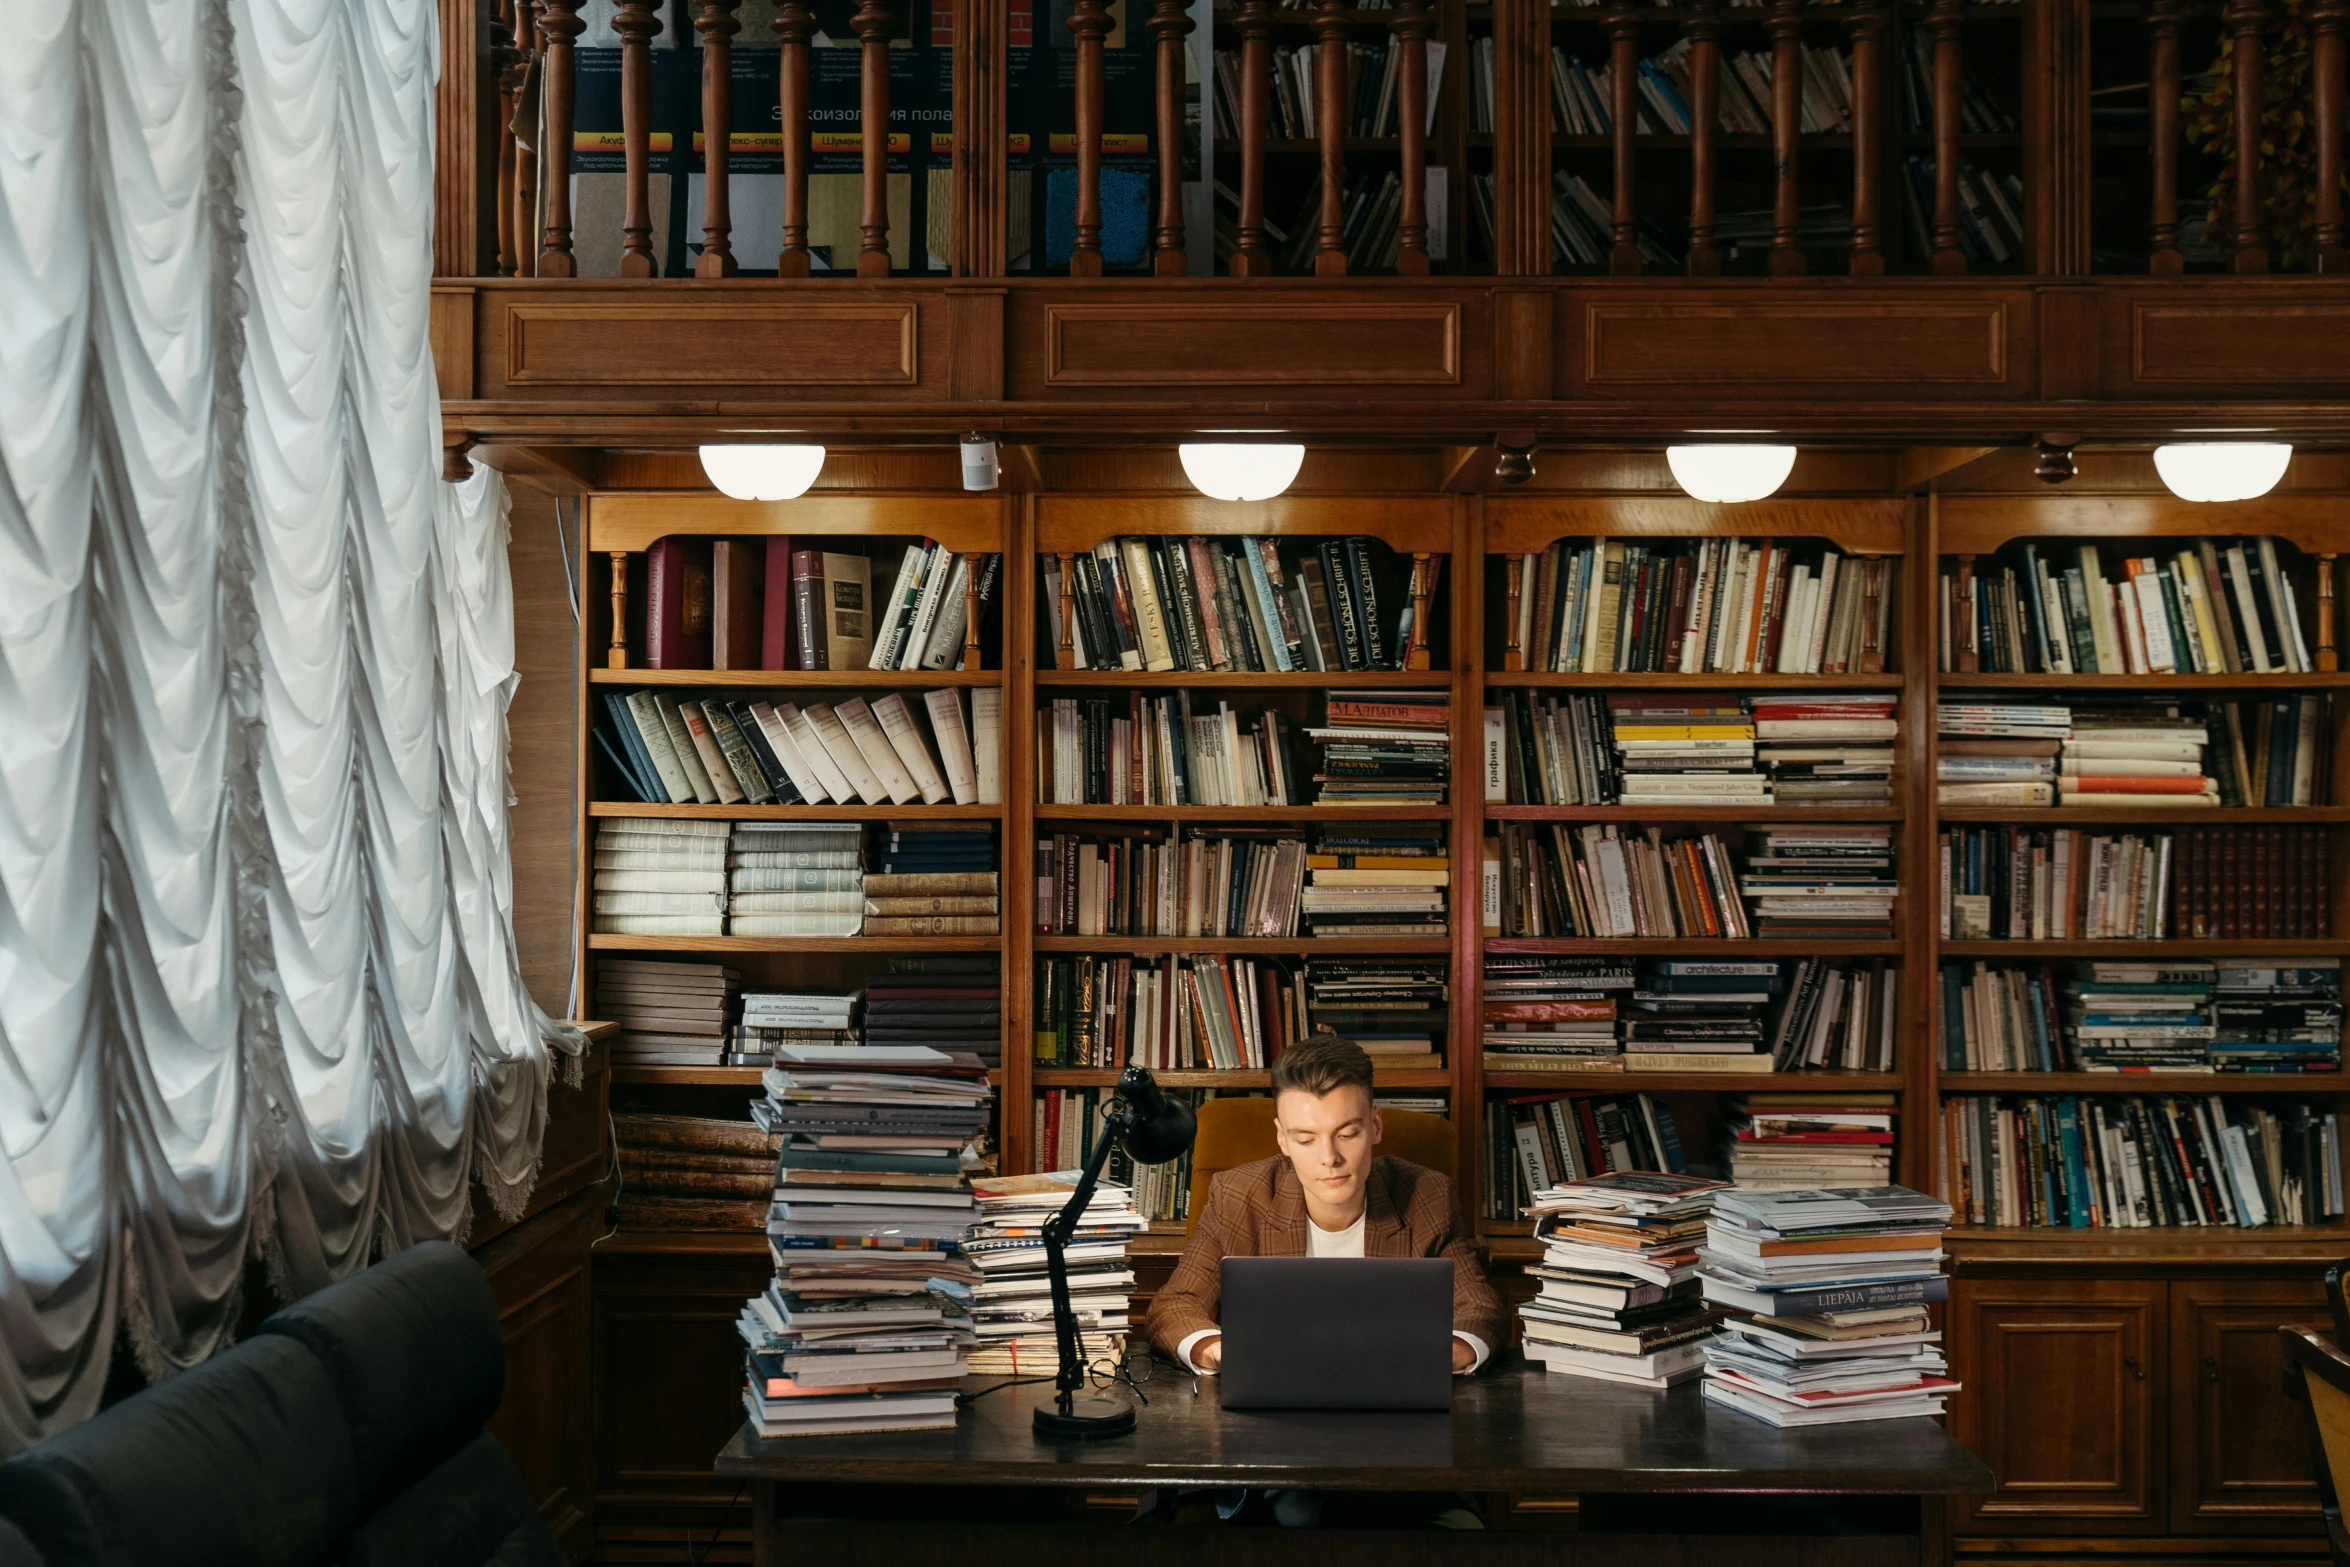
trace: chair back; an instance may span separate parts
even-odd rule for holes
[[[2327,1298],[2334,1325],[2335,1342],[2340,1345],[2350,1346],[2350,1262],[2339,1262],[2329,1268],[2324,1277]]]
[[[2350,1356],[2304,1328],[2281,1328],[2289,1358],[2288,1383],[2298,1385],[2308,1412],[2312,1462],[2335,1567],[2350,1567],[2350,1534],[2345,1528],[2339,1499],[2350,1489]],[[2339,1266],[2328,1274],[2329,1291],[2335,1290]]]
[[[1186,1221],[1187,1232],[1203,1210],[1213,1176],[1278,1153],[1274,1123],[1275,1099],[1265,1096],[1212,1098],[1201,1104],[1197,1114]],[[1456,1179],[1458,1144],[1455,1128],[1446,1117],[1409,1110],[1389,1109],[1380,1111],[1384,1134],[1377,1152],[1437,1171],[1450,1179]]]

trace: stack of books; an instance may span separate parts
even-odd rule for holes
[[[1622,693],[1542,697],[1508,691],[1484,716],[1484,795],[1489,803],[1541,804],[1752,805],[1813,803],[1864,806],[1890,804],[1897,697],[1889,693],[1743,698],[1728,694]]]
[[[990,954],[934,954],[889,957],[883,970],[869,974],[864,994],[863,1043],[876,1047],[927,1047],[955,1054],[973,1054],[990,1068],[1002,1064],[1000,959]]]
[[[2312,1102],[2249,1100],[2239,1097],[2066,1096],[2046,1098],[1950,1097],[1942,1109],[1947,1179],[1973,1223],[2004,1226],[2113,1227],[2312,1225],[2331,1222],[2343,1212],[2337,1113]]]
[[[1864,693],[1753,697],[1751,707],[1758,746],[1756,761],[1771,778],[1775,803],[1880,806],[1892,804],[1893,743],[1898,736],[1897,693]]]
[[[999,882],[993,826],[894,820],[883,825],[878,872],[867,877],[861,906],[865,934],[873,936],[990,935],[1000,934]]]
[[[1899,886],[1893,870],[1892,829],[1889,825],[1858,824],[1837,826],[1778,825],[1756,831],[1739,886],[1753,900],[1754,934],[1761,937],[1889,939],[1893,936],[1892,909]]]
[[[615,1111],[611,1119],[619,1178],[619,1223],[627,1229],[757,1232],[770,1203],[781,1140],[752,1121]]]
[[[1427,1069],[1442,1066],[1441,1044],[1448,1023],[1449,965],[1443,958],[1367,957],[1341,959],[1309,958],[1303,970],[1306,1025],[1313,1033],[1334,1033],[1357,1042],[1371,1057],[1376,1070]]]
[[[1440,938],[1446,935],[1449,858],[1441,828],[1415,832],[1401,823],[1388,833],[1324,832],[1306,861],[1307,880],[1298,903],[1313,936],[1331,938]]]
[[[2071,713],[2071,733],[2060,742],[2055,788],[2059,803],[2096,806],[2149,805],[2168,807],[2220,804],[2218,782],[2206,773],[2204,751],[2210,735],[2201,721],[2181,716],[2177,710],[2075,709]]]
[[[1723,1332],[1705,1346],[1704,1394],[1709,1399],[1782,1427],[1938,1415],[1955,1390],[1926,1307],[1948,1297],[1942,1240],[1952,1215],[1951,1205],[1896,1185],[1769,1192],[1729,1191],[1716,1194],[1699,1258],[1705,1299],[1724,1308]]]
[[[2212,1003],[2213,1035],[2209,1048],[2212,1065],[2220,1071],[2265,1072],[2332,1072],[2340,1069],[2343,1022],[2341,958],[2335,957],[2229,959],[2218,963]]]
[[[802,1048],[834,1049],[857,1046],[862,1040],[854,1018],[859,999],[858,993],[747,991],[741,997],[740,1023],[729,1045],[726,1064],[768,1066],[779,1049]]]
[[[1889,1071],[1894,1069],[1893,1043],[1898,1009],[1898,971],[1884,960],[1808,957],[1798,962],[1771,1028],[1771,1056],[1777,1070],[1812,1068]]]
[[[907,547],[892,587],[875,602],[877,610],[866,667],[876,670],[964,669],[968,631],[977,630],[987,640],[989,613],[999,606],[1001,557],[995,554],[965,555],[927,538]],[[793,558],[795,599],[799,596],[801,556],[812,556],[820,570],[810,583],[809,605],[828,604],[822,565],[841,557],[796,551]],[[980,603],[982,626],[970,628],[967,607],[974,596]],[[800,616],[802,626],[821,624],[821,613]],[[829,664],[806,667],[852,667],[837,659]]]
[[[1742,1096],[1731,1105],[1724,1124],[1728,1135],[1727,1165],[1733,1182],[1742,1190],[1775,1191],[1878,1184],[1890,1178],[1894,1096],[1890,1093],[1845,1091],[1823,1088]]]
[[[1606,699],[1608,726],[1616,756],[1617,797],[1623,804],[1661,806],[1692,804],[1768,805],[1771,801],[1771,779],[1756,767],[1756,725],[1738,697],[1659,693],[1610,693]]]
[[[591,893],[591,931],[606,934],[712,936],[724,933],[727,902],[727,822],[607,816],[598,822]]]
[[[1639,982],[1618,1025],[1628,1070],[1766,1072],[1773,1070],[1773,1056],[1765,1051],[1764,1009],[1782,986],[1781,963],[1775,960],[1641,959]]]
[[[1525,1270],[1537,1283],[1537,1295],[1520,1307],[1525,1355],[1552,1372],[1660,1389],[1697,1377],[1706,1364],[1702,1345],[1716,1330],[1720,1314],[1703,1300],[1697,1275],[1698,1243],[1706,1231],[1706,1216],[1723,1182],[1670,1173],[1612,1172],[1541,1189],[1530,1206],[1545,1254]]]
[[[1001,688],[977,687],[968,694],[949,688],[922,693],[920,704],[927,726],[904,694],[811,704],[681,699],[662,689],[606,697],[608,723],[597,731],[598,744],[635,800],[677,804],[990,803],[1000,799]]]
[[[864,830],[856,823],[758,820],[732,823],[727,933],[740,936],[854,936],[864,927]]]
[[[2004,702],[1995,696],[1972,697],[1951,693],[1938,703],[1937,800],[1941,805],[2010,805],[2045,806],[2053,803],[2054,763],[2072,727],[2072,711],[2065,705]]]
[[[1038,801],[1057,804],[1280,806],[1304,803],[1303,776],[1296,763],[1295,726],[1287,716],[1269,710],[1244,720],[1227,700],[1195,709],[1191,692],[1180,690],[1164,697],[1129,691],[1122,711],[1110,698],[1057,699],[1038,713]]]
[[[1629,959],[1493,954],[1486,957],[1482,1028],[1483,1063],[1487,1071],[1620,1071],[1623,1053],[1615,1032],[1623,993],[1631,991],[1636,979]]]
[[[1052,1301],[1040,1226],[1066,1205],[1081,1174],[1075,1169],[973,1180],[980,1216],[965,1244],[965,1254],[980,1275],[972,1290],[971,1311],[977,1341],[968,1366],[974,1374],[1052,1375],[1059,1365]],[[1137,1281],[1125,1253],[1129,1240],[1149,1227],[1125,1186],[1104,1179],[1097,1186],[1063,1256],[1083,1353],[1090,1366],[1113,1367],[1123,1359],[1131,1291]]]
[[[2066,1027],[2077,1069],[2091,1071],[2208,1071],[2208,1050],[2215,1033],[2211,1009],[2217,967],[2209,963],[2147,963],[2094,961],[2078,966],[2066,988]],[[2019,1061],[2023,1038],[2030,1038],[2036,1057],[2048,1028],[2036,1018],[2031,1034],[2017,1037],[2014,1009],[1995,1005],[1980,1009],[1990,1024],[1984,1054]],[[2035,997],[2027,984],[2023,999],[2047,1002],[2045,991]]]
[[[728,1048],[728,1023],[740,976],[736,971],[721,964],[607,957],[597,959],[595,1016],[620,1026],[609,1045],[613,1065],[717,1065]]]
[[[1305,732],[1322,747],[1316,804],[1359,806],[1441,805],[1445,802],[1450,758],[1449,697],[1443,692],[1410,690],[1334,693],[1328,698],[1325,724]]]
[[[2248,701],[2177,702],[2163,697],[2113,698],[2094,708],[2015,707],[1984,700],[1944,704],[1938,780],[1943,804],[2219,806],[2273,807],[2327,803],[2331,798],[2332,756],[2323,738],[2333,733],[2331,693],[2299,693]]]

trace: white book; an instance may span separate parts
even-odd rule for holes
[[[1506,801],[1505,710],[1497,707],[1483,708],[1483,800],[1488,803],[1502,803]]]
[[[1001,744],[1002,740],[1002,690],[1000,686],[981,686],[971,690],[970,739],[978,804],[998,804],[1002,802]]]
[[[1810,616],[1817,584],[1808,565],[1797,565],[1790,574],[1786,602],[1783,607],[1781,644],[1777,651],[1776,673],[1801,673],[1801,658],[1808,653]]]
[[[974,753],[960,694],[952,688],[938,688],[925,692],[924,700],[945,769],[946,778],[955,804],[979,803]]]
[[[897,575],[886,597],[878,601],[873,644],[867,667],[876,670],[896,669],[910,625],[912,613],[921,593],[923,567],[928,551],[923,543],[908,546]]]
[[[878,804],[890,799],[888,790],[873,770],[835,709],[824,703],[813,703],[803,710],[803,715],[811,727],[818,742],[846,781],[847,788],[864,804]],[[911,798],[911,785],[908,779],[907,794]]]
[[[1517,644],[1521,651],[1521,661],[1527,670],[1547,668],[1547,650],[1536,650],[1529,644],[1533,631],[1534,587],[1539,567],[1540,555],[1529,553],[1521,557],[1521,586],[1517,630]]]
[[[650,691],[639,690],[626,698],[628,708],[669,803],[691,803],[697,798],[685,769],[675,753],[664,718]]]
[[[921,792],[912,775],[900,761],[888,737],[863,698],[852,698],[837,705],[834,711],[856,752],[861,756],[891,804],[908,804],[920,797]]]
[[[1816,579],[1810,641],[1801,672],[1820,673],[1828,647],[1830,613],[1835,603],[1835,593],[1839,580],[1842,557],[1831,550],[1825,554]]]
[[[2275,670],[2261,625],[2249,574],[2245,553],[2242,545],[2231,545],[2225,553],[2226,568],[2237,608],[2238,627],[2252,653],[2251,673],[2265,673]]]
[[[872,703],[871,711],[884,736],[926,804],[942,804],[950,798],[949,785],[902,693],[893,692]]]
[[[2277,651],[2279,661],[2289,672],[2309,672],[2313,667],[2303,640],[2291,583],[2279,566],[2273,537],[2263,535],[2257,539],[2256,546],[2283,645]]]
[[[750,704],[749,710],[769,745],[805,804],[826,804],[833,797],[818,771],[804,754],[798,739],[784,722],[773,705],[761,701]]]
[[[778,703],[772,708],[777,718],[798,749],[801,758],[829,800],[845,804],[858,802],[858,792],[833,757],[809,715],[791,703]]]
[[[726,921],[722,913],[704,914],[595,914],[592,919],[594,930],[601,934],[702,936],[718,936],[724,932]]]
[[[959,554],[954,557],[934,623],[914,667],[932,670],[944,670],[958,666],[963,647],[968,618],[968,591],[973,564],[981,557]]]
[[[693,802],[703,804],[719,804],[719,796],[680,711],[677,699],[668,692],[654,693],[655,706],[671,742],[672,750],[688,781]]]
[[[931,544],[926,549],[922,577],[922,586],[909,621],[907,633],[898,654],[895,667],[904,670],[920,668],[932,632],[938,619],[948,580],[951,575],[950,562],[960,565],[960,558],[951,555],[943,545]]]
[[[1603,672],[1612,669],[1612,647],[1607,650],[1607,659],[1603,660],[1598,645],[1602,606],[1610,591],[1605,579],[1607,540],[1596,537],[1589,549],[1590,566],[1583,595],[1583,616],[1579,647],[1579,666],[1582,671]]]
[[[2100,673],[2126,673],[2120,629],[2116,621],[2112,594],[2103,574],[2097,546],[2083,544],[2077,552],[2083,579],[2093,643]]]
[[[1159,599],[1146,540],[1129,536],[1118,543],[1129,587],[1143,667],[1146,671],[1170,671],[1175,668],[1171,641],[1166,633],[1166,608]]]
[[[2129,579],[2136,596],[2139,626],[2144,641],[2149,672],[2176,673],[2179,669],[2178,652],[2169,633],[2168,615],[2162,591],[2162,581],[2158,564],[2154,570],[2141,572]]]

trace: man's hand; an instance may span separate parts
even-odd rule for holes
[[[1221,1351],[1221,1334],[1205,1338],[1193,1346],[1189,1356],[1199,1370],[1212,1372],[1220,1369]]]
[[[1464,1374],[1470,1370],[1475,1360],[1475,1353],[1469,1344],[1456,1336],[1451,1340],[1452,1350],[1452,1369],[1454,1374]]]

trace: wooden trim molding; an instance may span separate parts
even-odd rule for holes
[[[1363,386],[1458,385],[1462,381],[1461,305],[1456,301],[1338,303],[1272,302],[1244,304],[1202,298],[1164,304],[1048,304],[1045,308],[1045,384],[1050,387],[1335,385]]]

